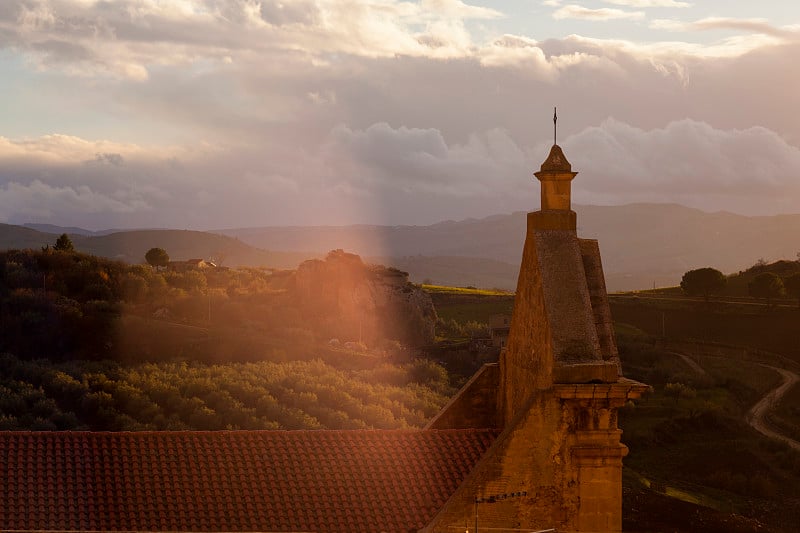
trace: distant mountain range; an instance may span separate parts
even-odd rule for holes
[[[579,236],[599,240],[608,287],[612,291],[637,289],[678,284],[684,272],[693,268],[712,266],[726,273],[733,273],[751,266],[759,260],[795,259],[800,247],[800,215],[783,215],[750,217],[723,212],[711,213],[674,204],[631,204],[623,206],[576,206]],[[217,232],[236,237],[249,244],[272,250],[325,250],[338,247],[387,262],[410,273],[413,280],[420,281],[427,278],[435,282],[514,289],[526,230],[526,213],[518,212],[508,215],[497,215],[478,220],[449,221],[427,226],[266,227],[221,230]]]
[[[70,233],[78,250],[132,262],[141,262],[147,249],[156,246],[165,248],[173,259],[215,258],[230,266],[246,265],[291,268],[306,258],[323,255],[329,250],[340,248],[357,253],[371,261],[393,266],[409,272],[413,281],[429,280],[436,283],[514,289],[526,228],[526,213],[519,212],[485,218],[443,222],[427,226],[340,226],[238,228],[205,232],[168,230],[139,230],[110,233],[37,225],[48,232],[37,231],[30,227],[0,225],[0,248],[41,246],[55,242],[54,234]],[[795,259],[800,247],[800,215],[786,215],[751,217],[722,212],[710,213],[673,204],[633,204],[622,206],[576,206],[580,237],[599,239],[609,291],[629,290],[677,284],[685,270],[712,265],[727,274],[743,270],[759,260]]]

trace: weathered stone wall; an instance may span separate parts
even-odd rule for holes
[[[595,324],[603,360],[615,363],[618,368],[618,375],[622,375],[618,351],[614,331],[612,317],[608,300],[599,246],[597,240],[579,239],[579,244],[585,272]]]
[[[501,375],[501,387],[499,393],[498,406],[501,411],[503,424],[509,424],[522,409],[527,406],[530,398],[535,391],[549,388],[552,384],[553,362],[550,327],[547,314],[535,235],[529,229],[524,246],[507,347],[500,357]]]
[[[501,387],[498,405],[503,413],[503,422],[508,423],[527,403],[533,392],[551,387],[554,382],[571,382],[614,381],[619,375],[619,363],[602,273],[598,248],[590,243],[582,244],[575,231],[562,229],[538,229],[540,223],[554,213],[540,212],[529,214],[529,224],[518,281],[517,292],[506,352],[501,358]]]
[[[553,347],[553,356],[556,362],[565,363],[584,363],[602,359],[581,253],[577,235],[571,231],[547,230],[536,230],[534,234],[537,247],[538,266],[541,273],[547,319],[550,325]]]
[[[577,470],[572,467],[569,449],[574,439],[571,435],[575,422],[551,391],[541,391],[532,398],[528,409],[522,411],[518,419],[509,424],[475,469],[423,532],[452,533],[455,527],[466,527],[473,532],[475,520],[475,498],[521,491],[528,492],[524,497],[478,504],[479,528],[543,529],[568,525],[579,509]]]
[[[497,402],[497,395],[500,377],[499,363],[486,364],[469,380],[449,403],[428,423],[424,429],[457,429],[480,428],[493,428],[499,426]]]
[[[617,426],[617,411],[627,399],[639,397],[648,387],[623,378],[616,383],[598,384],[569,384],[555,385],[549,390],[535,392],[528,406],[509,424],[467,479],[423,532],[453,532],[456,526],[474,528],[475,498],[485,498],[492,495],[526,491],[523,497],[478,504],[479,526],[484,528],[535,529],[555,528],[559,531],[590,532],[617,532],[621,530],[622,460],[628,450],[620,441],[621,432]]]

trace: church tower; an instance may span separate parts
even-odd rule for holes
[[[578,532],[620,532],[622,524],[622,460],[629,450],[620,441],[622,431],[617,427],[617,412],[628,400],[640,397],[649,387],[622,376],[597,240],[580,239],[577,235],[576,213],[571,209],[571,182],[576,176],[561,147],[554,143],[548,156],[534,176],[541,182],[541,208],[527,215],[527,230],[507,346],[501,354],[499,365],[485,365],[428,428],[485,427],[491,423],[501,431],[496,442],[425,532],[443,532],[455,526],[472,508],[486,528],[543,529]],[[490,505],[480,506],[497,494],[525,494],[521,497],[509,498]]]
[[[528,214],[526,238],[518,281],[513,317],[502,368],[504,376],[500,401],[503,411],[503,421],[508,424],[526,404],[532,391],[552,388],[553,383],[615,383],[621,373],[597,241],[577,238],[577,215],[571,208],[571,182],[577,176],[559,145],[554,144],[539,171],[534,174],[541,184],[541,209]]]

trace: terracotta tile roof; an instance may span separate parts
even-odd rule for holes
[[[495,439],[496,430],[373,430],[369,431],[274,431],[110,433],[106,432],[0,432],[0,530],[220,531],[406,532],[423,527],[451,495]]]

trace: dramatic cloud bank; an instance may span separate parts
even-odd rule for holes
[[[800,86],[795,60],[800,54],[800,17],[720,16],[700,3],[671,0],[630,0],[521,2],[514,11],[456,0],[394,1],[153,0],[14,0],[0,3],[0,97],[7,103],[0,140],[0,222],[36,221],[92,227],[153,226],[208,228],[267,224],[426,223],[537,207],[539,190],[532,177],[552,142],[552,106],[559,106],[559,142],[581,174],[575,183],[576,199],[583,203],[678,202],[709,210],[726,209],[750,214],[798,211],[800,125],[793,112]],[[548,38],[551,27],[563,32]]]
[[[113,153],[99,151],[108,147],[66,137],[31,140],[24,147],[5,141],[0,152],[0,164],[16,177],[0,185],[0,211],[11,222],[32,219],[65,223],[111,220],[134,226],[164,225],[174,227],[216,227],[247,224],[257,219],[269,224],[380,222],[385,223],[430,223],[449,218],[462,218],[538,207],[538,186],[532,175],[546,155],[550,145],[521,146],[503,128],[471,135],[464,143],[448,142],[440,130],[396,127],[377,122],[363,129],[335,126],[316,152],[273,153],[274,163],[262,160],[262,154],[245,149],[157,152],[136,146],[116,146]],[[719,130],[706,123],[686,119],[647,131],[612,118],[565,138],[561,143],[579,175],[573,186],[577,204],[614,204],[634,202],[673,202],[709,209],[721,209],[753,214],[796,211],[796,199],[800,194],[800,150],[772,131],[762,128]],[[57,155],[44,167],[36,155],[43,147]]]
[[[673,122],[662,128],[647,131],[610,119],[597,127],[589,128],[567,140],[565,148],[573,157],[573,164],[586,169],[591,175],[577,186],[579,203],[616,203],[616,198],[625,197],[628,201],[673,202],[696,207],[709,207],[747,213],[797,212],[796,200],[800,195],[800,149],[789,144],[775,132],[759,127],[742,130],[718,130],[705,123],[688,120]]]

